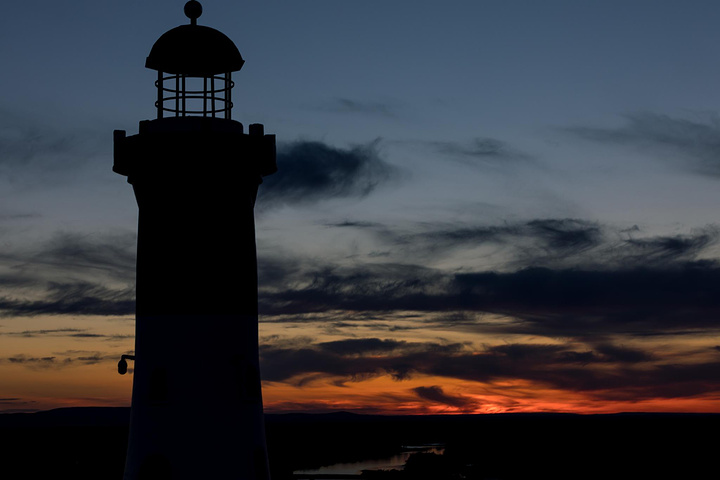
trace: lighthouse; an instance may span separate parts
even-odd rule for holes
[[[139,208],[136,289],[136,334],[134,355],[124,355],[117,366],[120,373],[128,371],[127,358],[134,361],[130,428],[124,480],[215,479],[261,480],[269,478],[258,357],[257,265],[253,206],[262,177],[276,172],[275,136],[265,134],[263,124],[250,124],[247,129],[232,117],[232,73],[239,71],[245,62],[234,43],[220,31],[197,23],[203,7],[195,0],[186,3],[184,12],[191,22],[169,30],[155,42],[146,60],[146,67],[157,72],[156,119],[140,121],[137,135],[115,130],[113,171],[128,178]]]

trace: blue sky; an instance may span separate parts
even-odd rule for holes
[[[268,404],[279,409],[347,408],[454,411],[505,411],[541,409],[599,411],[611,400],[620,408],[716,410],[717,377],[708,373],[717,361],[717,305],[711,279],[717,278],[717,205],[720,200],[720,60],[720,7],[716,2],[690,1],[276,1],[258,3],[205,0],[199,23],[217,28],[234,40],[247,63],[234,77],[234,118],[246,124],[259,122],[278,137],[280,172],[263,185],[257,213],[261,292],[261,339]],[[72,393],[30,393],[51,368],[65,380],[79,377],[75,364],[109,376],[116,356],[132,350],[132,304],[136,207],[130,186],[111,170],[113,129],[137,132],[137,121],[154,118],[154,72],[143,67],[153,42],[166,30],[187,22],[181,1],[76,2],[72,4],[31,0],[4,5],[0,26],[0,213],[2,302],[0,337],[7,351],[0,363],[7,377],[28,379],[0,386],[9,411],[69,404],[117,404],[129,399],[129,383],[114,378],[100,388],[80,384]],[[472,357],[495,361],[528,358],[543,369],[529,374],[461,363]],[[658,373],[685,368],[696,383],[661,392]],[[319,401],[333,384],[376,392],[375,401],[357,392],[330,406]],[[418,362],[417,351],[447,352],[438,362],[459,362],[448,371]],[[413,367],[405,373],[359,360],[378,354]],[[644,390],[618,395],[630,377],[645,379]],[[338,370],[300,361],[306,354],[343,366]],[[292,353],[297,369],[283,369],[281,360]],[[530,299],[528,280],[545,300]],[[283,395],[305,399],[292,404]]]

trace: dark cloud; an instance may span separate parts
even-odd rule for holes
[[[104,362],[117,361],[118,355],[94,351],[91,352],[72,350],[64,352],[42,357],[31,356],[23,354],[19,354],[4,358],[0,358],[0,362],[5,362],[10,364],[19,365],[33,369],[57,369],[81,365],[92,365]]]
[[[22,354],[18,354],[4,359],[0,359],[12,364],[25,366],[36,369],[54,368],[60,365],[55,356],[36,357],[32,356],[27,356]]]
[[[317,345],[319,349],[330,353],[348,355],[364,355],[370,353],[384,353],[396,350],[407,345],[406,342],[393,340],[384,340],[376,338],[365,338],[361,339],[350,339],[321,343]]]
[[[527,236],[536,238],[541,240],[544,247],[554,251],[569,252],[575,253],[580,252],[597,245],[601,239],[601,229],[597,224],[585,221],[574,219],[544,219],[529,221],[525,226]]]
[[[465,345],[453,343],[449,344],[408,342],[368,338],[346,340],[316,344],[290,345],[286,343],[261,345],[260,351],[263,379],[269,381],[293,381],[300,385],[320,379],[334,378],[338,384],[347,381],[360,381],[375,377],[387,375],[396,380],[401,380],[410,377],[419,359],[425,356],[435,357],[454,354],[465,349]]]
[[[616,332],[630,334],[692,328],[717,329],[720,316],[720,269],[713,264],[690,263],[667,268],[632,268],[612,271],[560,270],[533,268],[505,274],[491,273],[456,274],[454,285],[458,304],[469,310],[479,310],[505,314],[524,320],[522,325],[514,325],[518,332],[535,333],[547,336],[570,336]]]
[[[531,372],[535,377],[527,379],[546,383],[557,388],[584,393],[590,397],[602,401],[638,401],[661,398],[691,398],[695,396],[715,392],[720,386],[720,374],[718,370],[719,362],[703,362],[701,363],[669,364],[656,364],[649,368],[638,368],[620,367],[609,369],[596,369],[585,366],[573,368],[548,368],[542,371]]]
[[[450,395],[444,392],[441,386],[434,385],[427,387],[423,386],[412,389],[415,394],[421,399],[455,408],[461,411],[469,411],[478,405],[474,399],[468,397],[457,395]]]
[[[72,361],[77,362],[88,365],[95,364],[108,360],[116,360],[118,356],[114,355],[106,355],[96,352],[89,355],[85,355],[79,356],[72,358]]]
[[[110,341],[121,340],[135,337],[132,335],[106,334],[91,333],[89,329],[67,328],[60,328],[56,329],[49,329],[27,330],[12,332],[4,332],[0,334],[5,336],[29,338],[48,337],[59,337],[81,339],[89,338],[96,339],[102,339]]]
[[[58,329],[50,329],[30,330],[26,330],[18,332],[10,332],[2,333],[2,335],[13,336],[17,336],[29,338],[44,336],[69,336],[77,334],[86,332],[86,329],[68,328],[60,328]]]
[[[335,148],[320,142],[297,141],[280,147],[277,156],[278,172],[265,178],[259,194],[258,208],[266,208],[287,204],[292,205],[312,203],[331,198],[364,197],[384,183],[395,177],[397,173],[396,169],[379,157],[377,142],[346,149]]]
[[[345,220],[340,222],[326,222],[325,226],[329,227],[338,228],[343,228],[347,227],[363,229],[371,229],[384,228],[384,225],[378,222],[356,221],[349,220]]]
[[[493,354],[497,354],[508,359],[515,361],[530,361],[534,362],[557,358],[559,352],[567,353],[567,347],[560,345],[524,344],[504,344],[487,348],[487,352]]]
[[[493,346],[486,349],[489,353],[501,355],[513,361],[525,361],[536,363],[579,364],[586,365],[596,363],[626,363],[631,364],[651,361],[653,356],[646,352],[638,349],[615,345],[608,342],[604,342],[598,345],[592,345],[591,341],[589,345],[585,345],[583,350],[578,351],[566,344],[509,344]]]
[[[0,398],[0,403],[5,404],[10,403],[14,403],[22,400],[21,398],[17,397],[2,397],[4,398]]]
[[[720,175],[720,121],[714,117],[705,121],[684,119],[646,112],[641,112],[624,116],[625,124],[616,128],[586,127],[572,127],[565,130],[583,139],[603,143],[625,145],[647,149],[664,157],[669,154],[681,164],[699,173],[714,176]]]
[[[647,352],[638,349],[615,345],[607,343],[602,343],[595,346],[595,349],[601,357],[607,359],[607,361],[624,363],[636,363],[647,362],[653,360],[654,356]]]

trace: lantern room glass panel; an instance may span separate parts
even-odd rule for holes
[[[234,85],[230,72],[217,75],[201,76],[182,74],[170,74],[159,71],[155,85],[157,89],[157,99],[155,103],[158,118],[170,116],[180,117],[191,116],[216,117],[231,119],[231,110],[233,106],[231,92]]]

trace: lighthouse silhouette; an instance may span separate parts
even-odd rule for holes
[[[265,134],[263,124],[250,124],[246,133],[242,124],[231,118],[233,75],[245,63],[234,43],[219,30],[196,24],[203,7],[193,0],[184,5],[190,23],[169,30],[155,42],[146,61],[146,67],[157,71],[157,119],[140,121],[138,134],[129,136],[122,129],[114,132],[114,172],[124,176],[132,186],[139,207],[136,292],[136,334],[134,355],[123,355],[118,366],[119,373],[127,372],[127,359],[134,360],[131,418],[124,479],[233,479],[252,480],[269,478],[258,357],[257,270],[254,217],[255,198],[263,177],[276,171],[275,136]]]

